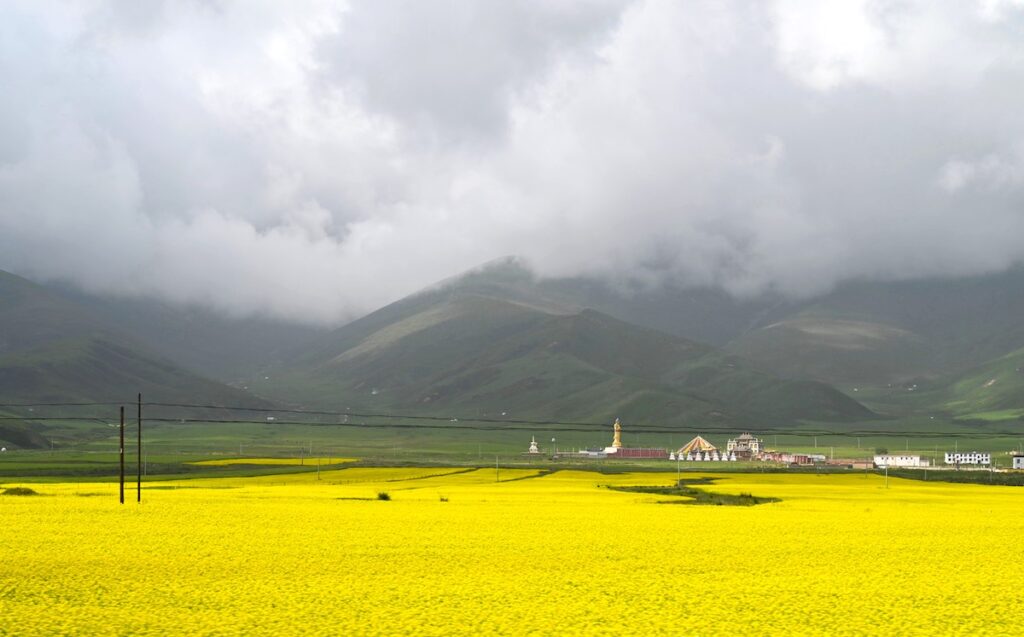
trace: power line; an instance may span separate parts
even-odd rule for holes
[[[23,416],[0,416],[0,421],[20,421],[43,422],[51,421],[74,422],[94,422],[104,424],[110,424],[110,420],[94,417],[45,417]]]
[[[544,422],[516,421],[510,426],[483,426],[468,424],[457,424],[385,423],[330,423],[309,421],[276,420],[275,425],[296,425],[322,427],[335,427],[381,429],[435,429],[497,432],[508,431],[535,431],[535,427],[521,426],[525,424],[549,424]],[[979,439],[1020,436],[1020,432],[965,432],[961,433],[939,432],[876,431],[867,433],[863,431],[821,431],[790,429],[773,429],[767,431],[794,437],[830,436],[851,437],[870,435],[880,437],[953,438],[975,438]],[[630,427],[629,432],[639,434],[698,433],[711,431],[733,433],[738,429],[734,427],[715,428],[682,426],[673,428]],[[171,424],[267,424],[266,421],[242,419],[162,418],[147,418],[148,422]],[[608,428],[606,424],[600,424],[601,430],[589,426],[583,427],[566,423],[558,425],[559,431],[570,432],[595,433]]]
[[[608,427],[607,423],[571,421],[529,420],[506,418],[467,417],[409,414],[345,412],[281,408],[254,408],[233,406],[199,405],[180,403],[145,403],[150,406],[199,409],[245,411],[264,413],[285,413],[324,416],[368,418],[398,418],[412,420],[445,421],[447,422],[464,420],[475,422],[523,424],[546,425],[569,425],[603,427]]]
[[[182,403],[145,403],[151,406],[181,408],[299,414],[321,416],[432,421],[439,422],[468,422],[498,424],[518,424],[540,426],[577,427],[596,428],[602,430],[609,426],[606,422],[537,420],[508,418],[458,417],[416,414],[368,413],[347,411],[343,412],[286,408],[257,408],[233,406],[201,405]],[[799,428],[759,427],[759,431],[784,435],[828,436],[912,435],[922,434],[938,436],[948,436],[956,434],[940,431],[901,431],[877,429],[844,430]],[[682,431],[725,433],[737,431],[737,427],[732,425],[666,426],[640,425],[646,429],[631,427],[633,433],[664,433]],[[274,421],[283,424],[314,424],[308,422]],[[1021,432],[992,432],[1000,435],[1015,436]],[[510,429],[506,426],[497,429]]]
[[[378,424],[356,423],[329,423],[305,420],[274,420],[275,424],[290,425],[412,429],[457,429],[483,431],[515,431],[532,430],[538,427],[556,427],[562,431],[581,432],[585,433],[603,431],[609,426],[604,422],[539,420],[510,418],[458,417],[418,414],[369,413],[346,411],[313,410],[288,408],[235,406],[161,402],[146,402],[144,406],[180,409],[209,410],[260,413],[279,413],[322,417],[418,421],[443,424],[382,423]],[[826,436],[845,437],[858,437],[973,438],[1015,437],[1021,435],[1021,431],[961,431],[862,429],[795,428],[762,426],[757,429],[767,435],[782,435],[800,437]],[[641,434],[704,433],[734,433],[738,426],[705,424],[697,426],[683,424],[666,426],[642,425],[630,427],[631,432]],[[240,419],[166,418],[150,418],[154,422],[187,424],[203,423],[216,424],[266,424],[271,421]],[[22,403],[0,404],[0,408],[7,407],[91,407],[116,406],[122,403],[98,402],[60,403]],[[1,420],[107,422],[101,418],[20,416],[16,417],[0,417]],[[470,425],[465,423],[478,423],[501,426],[486,427]]]
[[[0,408],[47,407],[68,407],[91,406],[118,406],[125,403],[119,402],[53,402],[49,403],[16,403],[0,404]]]

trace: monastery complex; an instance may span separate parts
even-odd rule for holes
[[[667,460],[676,462],[729,463],[740,461],[749,462],[765,462],[793,466],[833,465],[855,469],[892,468],[924,468],[933,466],[932,462],[918,455],[882,453],[859,459],[838,459],[818,453],[800,453],[768,449],[763,440],[748,432],[743,432],[728,440],[723,450],[701,435],[697,435],[678,449],[654,447],[631,447],[623,443],[624,427],[618,418],[612,425],[612,439],[608,446],[601,448],[554,451],[552,457],[574,457],[598,459],[634,459]],[[976,452],[959,453],[945,453],[945,466],[954,468],[991,467],[992,454]],[[525,455],[544,455],[534,436]],[[1013,469],[1024,469],[1024,454],[1018,454],[1013,457]]]

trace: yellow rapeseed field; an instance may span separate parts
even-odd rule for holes
[[[783,502],[752,507],[658,505],[665,497],[611,491],[599,485],[668,485],[675,474],[604,475],[572,471],[502,470],[497,483],[495,470],[351,468],[313,474],[194,480],[149,485],[142,504],[117,505],[115,484],[33,484],[40,497],[0,497],[0,635],[275,635],[632,634],[705,635],[770,634],[1020,634],[1024,596],[1024,489],[889,480],[870,475],[735,475],[721,478],[711,491],[781,497]],[[391,501],[376,500],[379,491],[388,491]]]
[[[271,458],[224,458],[198,461],[187,463],[198,466],[223,466],[256,465],[265,466],[284,465],[316,466],[318,462],[325,464],[336,464],[354,462],[358,459],[352,458],[323,457],[286,458],[275,457]]]

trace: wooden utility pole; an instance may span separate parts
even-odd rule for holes
[[[124,441],[125,429],[125,413],[124,406],[120,406],[120,425],[119,432],[120,436],[119,455],[120,476],[119,477],[119,498],[120,504],[124,504],[125,459],[124,457],[125,447]]]
[[[138,407],[137,416],[138,431],[137,434],[137,502],[141,502],[141,486],[142,464],[142,398],[141,393],[138,394],[137,409]]]

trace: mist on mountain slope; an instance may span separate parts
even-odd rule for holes
[[[0,81],[7,89],[0,107],[0,266],[38,281],[61,281],[87,291],[209,308],[231,317],[258,316],[332,327],[502,254],[522,255],[542,277],[593,277],[614,285],[723,290],[741,302],[764,295],[806,300],[848,282],[971,276],[1005,270],[1024,257],[1024,161],[1023,8],[1008,2],[856,2],[828,7],[783,1],[756,4],[611,0],[575,3],[382,2],[347,4],[313,0],[299,3],[5,3],[0,12]]]

